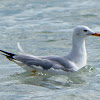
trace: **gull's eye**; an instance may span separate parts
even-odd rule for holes
[[[82,31],[87,32],[87,30],[84,30]]]

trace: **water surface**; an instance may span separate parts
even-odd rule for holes
[[[24,50],[28,53],[33,54],[38,56],[49,55],[62,55],[60,56],[66,55],[70,52],[71,46],[71,40],[72,32],[73,28],[77,26],[78,25],[86,25],[93,29],[94,31],[99,32],[100,32],[100,4],[99,0],[96,0],[91,2],[91,0],[86,0],[82,1],[78,0],[19,0],[1,0],[0,3],[0,49],[6,50],[10,52],[17,53],[19,53],[16,42],[20,42]],[[0,99],[3,100],[67,100],[99,100],[100,98],[100,42],[100,38],[98,37],[90,37],[86,39],[87,50],[88,56],[88,61],[87,66],[86,66],[77,72],[69,74],[68,76],[62,75],[55,76],[45,75],[37,76],[33,76],[26,72],[21,68],[17,65],[12,62],[8,61],[5,57],[1,56],[0,57]]]

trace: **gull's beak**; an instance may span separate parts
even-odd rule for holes
[[[95,36],[96,36],[100,37],[100,33],[95,33],[90,35]]]

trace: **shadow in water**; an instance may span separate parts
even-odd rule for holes
[[[11,76],[13,79],[18,80],[19,80],[21,84],[23,84],[34,85],[43,87],[51,89],[61,89],[65,87],[71,87],[75,85],[76,84],[86,84],[87,81],[89,76],[94,69],[91,68],[93,67],[87,66],[85,67],[80,70],[76,72],[73,72],[67,75],[54,75],[56,76],[48,75],[33,75],[33,73],[30,73],[26,72],[18,74],[12,75]]]

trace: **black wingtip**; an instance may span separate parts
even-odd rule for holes
[[[10,53],[3,50],[0,50],[0,52],[4,53],[1,55],[5,55],[7,57],[11,57],[11,58],[17,54]]]

